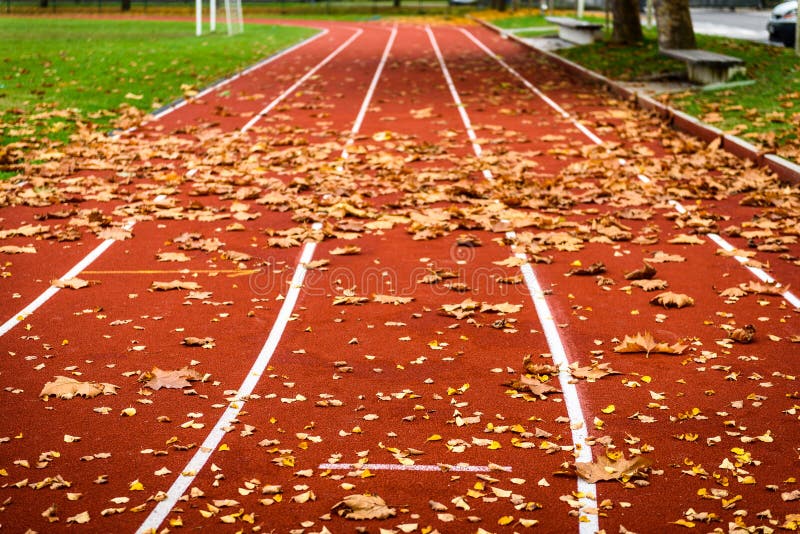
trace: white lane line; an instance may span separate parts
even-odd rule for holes
[[[241,128],[240,132],[244,133],[250,129],[253,125],[293,92],[301,85],[339,54],[365,31],[359,27],[350,38],[349,38],[324,59],[295,82],[292,86],[288,88],[257,114]]]
[[[518,72],[468,31],[464,29],[459,30],[488,55],[494,59],[528,88],[552,107],[565,118],[571,117],[560,106],[545,95]],[[776,280],[759,268],[746,265],[747,259],[740,256],[733,257],[756,277],[766,283],[776,284]],[[597,145],[603,145],[604,141],[577,120],[570,118],[575,126],[588,138]],[[717,234],[706,234],[710,239],[727,251],[734,250],[734,246]],[[800,306],[800,299],[788,289],[780,295],[796,308]],[[683,214],[689,211],[677,200],[670,200],[669,204],[679,213]],[[640,173],[636,177],[642,182],[648,184],[652,183],[652,179]],[[623,158],[618,158],[619,164],[626,166],[628,162]]]
[[[318,466],[319,469],[340,470],[365,470],[376,471],[381,470],[404,471],[443,472],[482,472],[500,471],[511,472],[513,467],[507,466],[495,466],[491,467],[487,466],[469,465],[431,464],[414,464],[410,465],[394,464],[359,464],[323,463]]]
[[[205,88],[191,99],[202,98],[213,90],[218,89],[254,71],[259,69],[296,50],[307,45],[321,37],[329,33],[329,29],[321,29],[320,32],[290,47],[286,48],[267,58],[227,78],[222,79]],[[165,106],[151,115],[154,120],[158,120],[164,116],[185,106],[190,100],[182,98],[173,103]],[[131,129],[127,132],[135,130]]]
[[[50,286],[29,304],[4,323],[0,328],[0,337],[4,336],[11,329],[33,313],[53,296],[60,291],[60,288]],[[109,248],[117,240],[109,238],[103,241],[94,249],[76,264],[66,273],[57,280],[64,281],[74,278],[84,270]],[[131,230],[136,222],[131,221],[122,226],[125,230]]]
[[[466,35],[472,42],[488,55],[493,58],[524,85],[564,118],[570,120],[572,124],[588,137],[592,141],[599,145],[603,145],[603,141],[576,119],[574,118],[559,105],[545,94],[506,62],[500,56],[496,54],[483,43],[476,38],[468,31],[463,28],[459,30]]]
[[[558,328],[538,280],[525,254],[517,253],[517,257],[526,261],[521,267],[522,274],[531,297],[544,332],[553,362],[559,369],[558,377],[570,421],[572,440],[575,447],[575,457],[577,462],[592,462],[591,448],[586,442],[588,431],[579,396],[569,371],[570,362],[558,331]],[[577,477],[577,489],[583,496],[580,500],[584,508],[596,508],[596,485]],[[588,513],[579,520],[579,532],[583,534],[591,534],[599,530],[599,519],[595,513]],[[507,232],[508,240],[514,240],[517,235],[513,232]]]
[[[379,80],[381,76],[397,34],[398,32],[396,24],[393,27],[388,41],[383,52],[381,59],[373,77],[358,114],[355,120],[349,137],[346,142],[341,155],[342,159],[347,159],[349,155],[346,149],[353,144],[356,136],[360,130],[368,108],[373,96]]]
[[[477,142],[477,138],[471,122],[464,105],[461,100],[449,71],[445,63],[444,58],[432,31],[428,24],[425,28],[450,92],[471,142],[476,157],[480,158],[482,154],[482,148]],[[488,180],[493,180],[493,176],[489,170],[484,170],[483,175]]]
[[[306,242],[281,308],[268,337],[258,356],[238,390],[237,396],[239,400],[231,403],[220,416],[218,420],[203,443],[183,469],[166,494],[166,498],[159,502],[137,530],[139,534],[155,532],[196,477],[227,433],[225,429],[236,419],[269,363],[291,317],[301,289],[307,270],[304,265],[311,261],[316,247],[316,242]],[[312,227],[318,230],[323,226],[316,222]]]

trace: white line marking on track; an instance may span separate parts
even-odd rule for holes
[[[224,430],[239,414],[246,402],[247,397],[253,392],[275,351],[294,310],[307,270],[304,265],[311,261],[316,247],[316,242],[309,242],[305,244],[285,298],[268,337],[258,356],[238,390],[239,400],[230,404],[221,415],[201,446],[183,469],[168,491],[165,499],[159,502],[137,530],[139,534],[154,532],[161,524],[184,493],[216,449],[227,432]],[[316,222],[311,228],[318,229],[323,226]]]
[[[543,291],[525,254],[516,254],[517,257],[526,261],[521,267],[521,271],[540,320],[553,361],[559,370],[558,377],[570,421],[572,440],[575,447],[576,461],[581,462],[592,462],[592,454],[590,446],[586,444],[588,431],[579,396],[569,371],[570,362],[558,331],[558,327],[547,302]],[[596,484],[587,482],[579,477],[577,481],[577,489],[586,496],[581,500],[584,507],[596,508]],[[599,521],[596,514],[586,514],[584,519],[579,524],[579,532],[586,534],[595,533],[599,528]],[[507,236],[510,240],[516,239],[516,234],[508,231]]]
[[[240,131],[243,133],[249,130],[253,125],[298,88],[302,84],[333,59],[347,47],[365,31],[363,29],[357,28],[353,35],[338,47],[319,63],[307,72],[291,86],[283,92],[242,127]]]
[[[286,48],[263,60],[254,64],[247,68],[227,78],[222,79],[200,91],[193,99],[201,98],[212,91],[228,84],[239,78],[265,66],[290,53],[304,46],[329,33],[329,29],[321,29],[320,32],[290,47]],[[157,120],[170,113],[185,106],[190,100],[184,99],[180,99],[172,105],[168,105],[152,115],[153,120]],[[126,130],[127,133],[135,129]]]
[[[388,41],[383,52],[381,59],[373,77],[358,114],[355,120],[349,137],[346,142],[341,155],[342,159],[347,159],[349,155],[347,151],[347,147],[351,146],[354,142],[355,137],[359,132],[368,108],[373,96],[379,80],[381,76],[397,34],[398,32],[396,24],[393,27]]]
[[[22,321],[33,313],[53,296],[60,291],[60,288],[50,286],[28,305],[5,322],[0,328],[0,338]],[[113,239],[106,239],[82,259],[58,280],[65,281],[75,277],[85,269],[109,248],[117,240]],[[124,228],[128,230],[132,229],[135,223],[131,221],[124,225]]]
[[[414,464],[410,465],[394,464],[357,464],[323,463],[318,466],[319,469],[342,470],[367,470],[374,471],[381,470],[404,471],[447,472],[484,472],[499,471],[512,472],[511,466],[501,466],[495,467],[472,465],[429,464]]]
[[[449,71],[445,63],[444,58],[432,31],[428,24],[425,28],[450,92],[471,142],[476,157],[480,158],[482,154],[482,148],[477,142],[477,138],[470,119],[462,102]],[[493,174],[488,170],[484,170],[483,175],[488,180],[493,180]]]
[[[520,267],[536,310],[537,315],[542,325],[553,360],[559,369],[559,381],[561,386],[568,415],[571,422],[572,439],[575,447],[576,461],[592,462],[592,451],[585,441],[588,436],[588,431],[576,387],[571,382],[572,377],[568,370],[569,361],[553,317],[534,272],[525,255],[521,253],[520,257],[527,261]],[[480,147],[475,140],[475,135],[469,118],[460,99],[441,52],[430,27],[425,27],[454,100],[457,104],[462,120],[470,135],[476,155],[479,157],[481,152]],[[596,485],[578,478],[577,490],[585,496],[579,500],[584,507],[595,508],[597,504],[596,497]],[[587,513],[580,519],[578,529],[581,534],[590,534],[599,530],[599,520],[596,514]],[[491,171],[483,170],[488,180],[492,180]],[[513,231],[506,235],[511,239],[517,237]]]
[[[459,30],[488,55],[493,58],[529,89],[546,102],[565,118],[570,118],[575,126],[588,138],[597,145],[603,145],[604,141],[585,126],[573,118],[556,103],[549,98],[484,44],[475,37],[468,31],[463,28]],[[777,281],[761,269],[746,265],[747,259],[739,256],[733,257],[756,277],[764,282],[773,284]],[[709,238],[724,249],[729,251],[736,249],[723,238],[717,234],[706,234]],[[800,299],[788,290],[782,293],[782,297],[795,307],[800,307]],[[679,213],[684,214],[688,211],[681,203],[675,200],[670,200],[669,204]],[[636,177],[642,182],[648,184],[652,183],[652,179],[640,173]],[[624,166],[628,164],[625,159],[619,157],[618,162]]]

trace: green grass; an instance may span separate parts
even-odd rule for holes
[[[755,144],[795,161],[800,161],[800,63],[791,49],[764,45],[754,42],[696,34],[698,48],[742,58],[747,66],[747,78],[755,81],[753,85],[734,87],[721,91],[687,91],[660,97],[670,105],[683,110],[725,131],[733,133]],[[612,79],[626,81],[669,79],[686,72],[684,63],[665,57],[658,52],[656,29],[644,28],[645,40],[640,46],[621,46],[605,42],[559,50],[560,55]],[[534,26],[536,17],[524,16],[491,20],[494,24],[506,28]]]
[[[77,121],[91,122],[102,127],[110,127],[124,103],[148,111],[181,97],[188,88],[198,89],[247,66],[315,33],[312,29],[248,24],[245,33],[231,37],[222,32],[195,38],[193,23],[176,22],[2,18],[0,22],[0,42],[14,44],[3,48],[0,59],[0,146],[15,143],[25,146],[51,142],[64,142],[75,130]]]

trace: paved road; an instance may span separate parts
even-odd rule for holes
[[[734,11],[706,8],[691,9],[695,32],[712,35],[720,35],[763,42],[768,42],[768,34],[766,27],[770,10],[745,10],[741,9]]]

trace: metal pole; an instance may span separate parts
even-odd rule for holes
[[[216,32],[216,0],[209,0],[210,20],[210,32]]]
[[[196,8],[195,12],[196,18],[196,36],[202,36],[202,0],[195,0]]]

